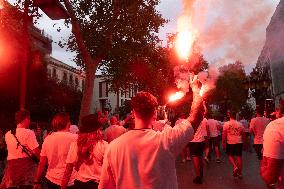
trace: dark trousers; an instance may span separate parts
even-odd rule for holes
[[[60,189],[60,186],[52,182],[47,179],[46,178],[47,182],[47,187],[50,189]],[[66,189],[75,189],[74,186],[75,185],[71,186],[67,186]]]
[[[263,153],[262,155],[263,144],[254,144],[253,146],[257,155],[258,159],[261,160],[262,160]]]
[[[76,189],[98,189],[98,183],[93,181],[84,182],[78,181],[80,180],[75,180],[74,184],[75,188]]]

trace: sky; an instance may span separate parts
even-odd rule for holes
[[[248,73],[254,67],[259,56],[265,41],[265,31],[270,19],[274,12],[276,7],[280,0],[161,0],[160,4],[157,8],[165,18],[170,21],[164,27],[160,29],[159,35],[161,39],[165,41],[167,33],[173,33],[177,31],[178,27],[178,21],[181,16],[190,16],[192,27],[198,32],[197,39],[202,52],[207,60],[211,63],[221,66],[239,60],[243,62]],[[38,27],[42,29],[51,36],[54,42],[67,38],[70,35],[71,29],[64,26],[62,21],[52,21],[44,15],[38,22]],[[61,48],[55,43],[53,43],[53,49],[52,56],[72,66],[77,66],[72,60],[74,54]],[[61,27],[61,31],[57,32],[57,27]]]

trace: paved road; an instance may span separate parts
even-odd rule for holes
[[[228,158],[223,152],[222,157],[222,163],[218,164],[213,160],[208,164],[204,164],[204,183],[201,185],[195,185],[192,181],[195,176],[193,167],[193,163],[191,161],[184,163],[177,161],[176,165],[179,187],[179,189],[239,189],[266,189],[264,182],[261,179],[259,173],[259,163],[255,153],[244,152],[243,155],[244,165],[243,176],[242,180],[234,178],[232,175],[232,168],[228,160]]]

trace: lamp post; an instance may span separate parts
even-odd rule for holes
[[[264,108],[266,108],[266,100],[267,98],[271,98],[271,93],[269,93],[269,89],[271,81],[270,77],[269,76],[268,68],[262,67],[256,67],[256,69],[255,67],[249,76],[248,76],[247,80],[243,83],[246,90],[248,90],[255,99],[257,105],[259,105]]]
[[[23,23],[23,44],[24,48],[23,57],[21,65],[20,94],[20,109],[25,109],[26,103],[27,78],[27,71],[28,65],[30,58],[30,47],[29,26],[30,17],[29,14],[29,10],[30,6],[35,6],[39,8],[48,15],[51,19],[56,20],[69,18],[68,14],[64,8],[60,3],[59,0],[34,0],[34,3],[30,0],[25,0],[24,2]],[[4,1],[5,0],[0,0],[0,1]]]

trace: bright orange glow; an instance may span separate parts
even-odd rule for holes
[[[176,49],[180,57],[187,60],[190,55],[192,50],[192,46],[194,41],[194,38],[193,34],[188,30],[184,30],[186,31],[182,31],[177,34],[176,45]]]
[[[4,8],[4,0],[0,0],[0,10]]]
[[[169,96],[169,102],[172,102],[180,99],[184,97],[185,96],[184,92],[178,91],[180,92],[176,92],[175,94]]]

